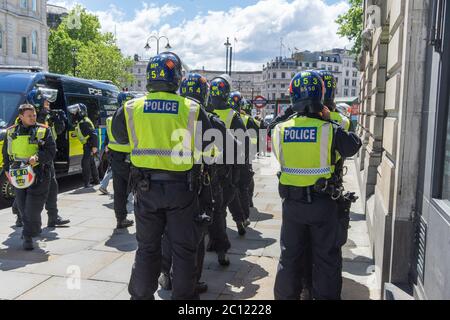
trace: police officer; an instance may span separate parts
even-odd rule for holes
[[[275,283],[274,293],[276,299],[299,299],[302,289],[302,271],[300,266],[309,245],[311,244],[313,268],[313,299],[340,299],[341,255],[339,239],[338,205],[331,197],[329,190],[332,186],[328,184],[332,177],[336,151],[344,157],[352,156],[357,153],[362,143],[356,135],[347,133],[340,127],[327,120],[329,117],[328,110],[323,104],[324,90],[321,75],[314,71],[305,71],[297,74],[291,81],[290,90],[292,106],[297,115],[275,127],[273,138],[274,151],[281,167],[279,192],[283,202],[283,219],[281,233],[281,256]]]
[[[58,91],[54,89],[44,88],[37,88],[30,91],[27,98],[28,102],[36,108],[37,114],[37,123],[44,124],[48,126],[56,143],[57,136],[61,134],[65,131],[67,119],[63,110],[55,110],[51,111],[50,104],[56,102]],[[48,221],[47,226],[52,228],[70,223],[70,219],[65,219],[58,215],[57,198],[59,188],[53,162],[51,169],[51,175],[50,188],[47,200],[45,206],[48,216]],[[16,226],[21,227],[23,226],[21,216],[16,202],[15,200],[12,207],[13,213],[17,215]]]
[[[254,189],[254,173],[251,161],[254,160],[258,150],[258,138],[259,126],[251,116],[251,108],[245,99],[241,95],[238,91],[230,95],[230,104],[234,110],[240,114],[247,131],[246,131],[250,139],[249,152],[249,163],[240,169],[239,189],[235,198],[230,205],[230,211],[233,212],[237,206],[236,202],[239,202],[243,212],[243,216],[244,226],[247,227],[251,224],[249,218],[250,213],[249,208],[254,206],[252,200]]]
[[[227,156],[224,163],[225,165],[217,174],[222,187],[222,196],[221,207],[215,214],[216,219],[214,219],[209,231],[210,239],[208,246],[208,250],[217,252],[218,256],[218,261],[220,265],[227,266],[230,262],[226,254],[230,247],[229,241],[226,232],[226,220],[227,208],[236,196],[240,170],[248,164],[249,158],[248,149],[244,148],[249,145],[245,137],[246,129],[244,124],[238,113],[232,109],[229,103],[229,98],[231,91],[231,79],[226,73],[211,80],[211,88],[210,99],[211,107],[216,115],[224,122],[228,130],[240,130],[241,136],[234,134],[238,140],[240,146],[234,148],[234,158]],[[240,234],[245,234],[244,218],[244,214],[242,209],[239,204],[233,214],[233,219],[236,223]]]
[[[200,196],[200,210],[199,221],[201,232],[201,239],[198,247],[197,258],[197,282],[196,289],[199,294],[207,291],[208,287],[206,283],[200,281],[201,278],[205,253],[205,237],[212,220],[215,219],[214,212],[217,212],[221,205],[222,189],[217,177],[217,171],[222,165],[215,163],[220,156],[226,157],[226,151],[223,146],[214,141],[213,147],[204,153],[204,156],[210,157],[207,174],[203,179],[206,183],[203,184]],[[195,73],[190,73],[182,82],[180,88],[180,95],[196,101],[205,110],[208,102],[209,92],[209,84],[206,78],[199,74]],[[163,238],[163,258],[161,275],[159,279],[159,283],[164,290],[171,290],[171,273],[172,255],[170,242],[167,236]],[[213,128],[219,132],[223,143],[227,137],[227,131],[224,123],[213,113],[207,112],[207,116]],[[229,138],[234,139],[231,135]]]
[[[93,123],[88,116],[87,108],[84,104],[80,103],[67,107],[68,112],[72,115],[72,120],[75,125],[75,131],[79,140],[83,146],[82,170],[82,174],[85,188],[89,188],[93,186],[90,183],[92,177],[94,184],[100,184],[99,175],[97,167],[95,163],[94,158],[98,151],[98,134]]]
[[[33,244],[32,237],[37,237],[41,232],[41,214],[49,192],[51,177],[51,168],[56,152],[56,146],[50,130],[44,125],[36,123],[36,111],[33,105],[27,104],[19,106],[19,119],[18,123],[7,129],[2,152],[4,161],[3,168],[5,172],[9,172],[10,168],[16,167],[20,163],[26,163],[32,166],[36,176],[34,183],[29,187],[25,189],[15,189],[17,206],[22,215],[23,225],[23,248],[26,250],[33,250]]]
[[[144,97],[128,102],[125,107],[119,108],[113,119],[112,126],[112,133],[118,143],[131,145],[131,181],[135,194],[136,235],[138,246],[129,286],[129,293],[133,299],[154,299],[154,293],[158,287],[158,279],[161,269],[161,244],[163,232],[167,229],[167,235],[172,246],[173,272],[172,299],[199,299],[198,294],[195,290],[197,280],[196,255],[200,234],[196,220],[199,210],[198,189],[199,165],[194,163],[195,145],[196,138],[201,138],[202,132],[211,128],[207,115],[196,102],[177,95],[182,78],[182,62],[176,54],[166,51],[150,59],[147,69],[147,88],[150,92]]]
[[[112,176],[113,180],[113,185],[114,209],[117,221],[117,229],[122,229],[130,227],[135,223],[127,218],[128,211],[127,210],[128,196],[130,192],[129,184],[130,168],[130,153],[131,151],[130,144],[119,144],[112,134],[111,129],[112,117],[108,117],[106,121],[108,142],[108,151],[111,163]],[[123,106],[128,101],[132,100],[134,96],[129,93],[121,92],[118,97],[119,106]]]

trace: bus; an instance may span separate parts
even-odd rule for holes
[[[99,172],[102,177],[106,169],[107,162],[103,144],[106,134],[106,118],[114,114],[118,107],[117,97],[120,92],[118,88],[112,84],[104,81],[96,81],[49,73],[36,70],[32,72],[0,69],[0,147],[2,147],[7,127],[13,125],[18,115],[18,107],[26,101],[28,93],[35,87],[44,87],[58,90],[57,100],[51,104],[50,108],[64,111],[69,120],[67,126],[66,131],[57,137],[57,152],[55,160],[55,168],[58,177],[77,174],[81,173],[81,163],[83,152],[83,148],[74,131],[74,127],[67,112],[67,106],[79,103],[86,104],[88,111],[88,115],[98,130],[99,136],[100,163]],[[2,171],[0,176],[0,199],[11,201],[14,197],[14,190]],[[0,163],[4,163],[0,154]]]

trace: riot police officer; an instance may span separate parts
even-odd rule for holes
[[[117,221],[117,228],[121,229],[130,227],[135,223],[131,220],[127,219],[127,210],[128,196],[130,192],[129,187],[130,163],[130,155],[131,149],[130,144],[122,144],[118,143],[112,134],[111,125],[112,121],[112,117],[108,117],[106,121],[108,142],[108,152],[111,163],[111,167],[113,180],[113,185],[114,209]],[[119,106],[123,106],[128,101],[133,99],[133,96],[129,93],[121,92],[118,97]]]
[[[131,181],[135,194],[135,215],[138,246],[129,286],[129,293],[133,299],[154,299],[154,294],[158,287],[158,279],[161,269],[161,242],[165,229],[172,246],[173,271],[172,292],[172,299],[199,299],[198,294],[195,289],[197,281],[196,254],[200,236],[196,220],[199,210],[199,202],[198,198],[200,167],[194,160],[196,138],[202,137],[203,132],[211,128],[207,115],[197,103],[176,94],[182,79],[182,63],[179,57],[171,52],[164,52],[150,59],[147,69],[147,88],[149,92],[146,96],[129,102],[117,111],[112,121],[112,133],[118,143],[131,145]]]
[[[226,151],[223,146],[215,141],[213,147],[203,154],[211,159],[204,175],[202,189],[200,200],[199,222],[201,231],[201,239],[198,247],[197,258],[197,282],[196,289],[199,294],[207,291],[208,287],[206,283],[200,281],[201,278],[205,253],[205,237],[212,220],[216,218],[213,214],[221,208],[222,189],[217,177],[217,172],[223,164],[217,164],[215,163],[220,156],[226,158]],[[204,110],[208,102],[209,94],[209,84],[206,78],[199,74],[195,73],[190,73],[182,82],[180,88],[180,95],[196,101]],[[166,290],[171,290],[171,266],[172,262],[171,251],[171,246],[167,236],[163,237],[163,255],[161,275],[159,281],[162,288]],[[220,132],[221,139],[223,144],[227,138],[227,130],[224,123],[213,113],[206,112],[213,128]],[[228,138],[234,139],[233,135]]]
[[[251,211],[249,211],[251,200],[251,186],[253,179],[254,173],[251,162],[257,154],[258,144],[258,135],[259,127],[251,116],[246,114],[242,107],[247,103],[239,91],[237,91],[230,94],[229,104],[241,117],[246,129],[250,144],[246,146],[249,151],[249,162],[245,165],[240,167],[239,174],[238,190],[236,196],[230,204],[229,208],[231,213],[239,211],[241,208],[243,216],[243,226],[247,228],[250,224],[249,216]],[[241,235],[245,234],[245,229],[238,225],[238,230]],[[254,183],[253,188],[254,190]]]
[[[226,165],[217,173],[222,187],[222,196],[221,207],[215,214],[215,218],[210,228],[210,242],[207,249],[217,251],[219,264],[226,266],[230,263],[226,253],[230,247],[229,241],[226,232],[226,220],[227,208],[236,196],[237,188],[239,181],[239,175],[241,168],[247,166],[249,157],[247,146],[248,146],[248,141],[245,135],[246,131],[245,125],[237,112],[233,110],[229,104],[229,97],[231,92],[232,84],[231,78],[226,73],[211,80],[210,104],[215,113],[225,124],[228,130],[240,131],[241,136],[234,134],[238,140],[238,147],[235,147],[234,157],[227,156],[224,163]],[[236,223],[239,234],[245,234],[244,215],[242,208],[240,206],[233,212],[233,219]]]
[[[98,134],[93,123],[88,117],[87,108],[84,104],[80,103],[67,107],[68,112],[72,115],[72,120],[75,125],[75,131],[79,140],[83,146],[82,170],[82,174],[85,188],[93,187],[90,183],[92,177],[94,184],[100,184],[98,170],[94,158],[98,151]]]
[[[23,248],[26,250],[34,250],[32,237],[37,237],[41,232],[41,214],[48,195],[51,178],[51,169],[56,152],[56,146],[50,130],[44,125],[36,123],[36,112],[34,106],[27,104],[19,106],[19,119],[18,123],[7,129],[2,152],[4,161],[3,168],[6,174],[12,169],[20,169],[22,164],[28,165],[28,173],[27,180],[31,176],[35,180],[31,180],[31,185],[15,189],[17,206],[22,216],[23,224]],[[10,180],[16,178],[8,174],[7,175]]]
[[[65,131],[67,119],[63,110],[50,110],[50,103],[54,103],[57,98],[58,91],[54,89],[44,88],[41,87],[31,90],[27,98],[28,102],[35,107],[37,114],[37,123],[44,124],[48,126],[52,133],[53,138],[56,143],[57,136],[61,134]],[[53,163],[51,167],[51,175],[50,188],[45,206],[48,216],[48,221],[47,226],[52,228],[70,223],[70,219],[65,219],[58,215],[57,198],[59,188]],[[21,227],[23,226],[20,212],[15,200],[12,207],[13,213],[17,215],[16,226]]]
[[[306,71],[296,74],[291,82],[290,91],[292,106],[297,115],[275,127],[273,138],[274,151],[281,167],[279,191],[283,202],[282,209],[283,213],[281,235],[281,256],[275,283],[274,293],[276,299],[299,299],[302,289],[302,271],[300,267],[309,244],[311,246],[313,270],[312,274],[314,299],[340,299],[341,267],[341,256],[339,238],[338,205],[331,197],[333,169],[336,151],[344,157],[352,156],[357,153],[362,143],[356,135],[347,133],[340,127],[328,121],[327,108],[323,106],[324,87],[321,75],[314,71]]]

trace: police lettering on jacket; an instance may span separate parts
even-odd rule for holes
[[[174,114],[178,114],[179,107],[179,103],[177,101],[163,100],[146,100],[144,104],[144,113],[153,113]]]
[[[284,134],[284,142],[286,143],[297,142],[317,142],[317,128],[301,128],[295,127],[293,128],[286,128]]]

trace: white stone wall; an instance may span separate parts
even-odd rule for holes
[[[4,0],[0,2],[0,23],[3,34],[3,38],[2,49],[0,49],[0,64],[7,65],[40,66],[48,71],[48,28],[46,24],[46,0],[36,0],[36,11],[32,11],[32,0],[27,0],[27,8],[20,8],[20,0]],[[32,54],[32,32],[37,31],[37,54]],[[21,53],[21,45],[22,37],[26,37],[27,45],[27,53]]]

